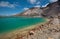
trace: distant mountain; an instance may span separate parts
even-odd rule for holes
[[[39,8],[41,7],[35,7],[31,8],[22,13],[14,15],[17,16],[40,16],[43,11],[41,11],[43,10]]]

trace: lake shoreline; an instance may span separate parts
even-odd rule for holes
[[[37,24],[41,22],[44,22],[46,20],[44,18],[32,17],[15,17],[17,18],[12,17],[10,18],[0,18],[0,33],[9,32],[9,31],[19,29],[17,28],[21,29],[25,27],[29,27],[29,26]]]
[[[45,22],[34,25],[31,25],[34,27],[31,27],[31,26],[23,29],[17,30],[11,32],[6,34],[0,35],[0,38],[4,37],[7,38],[11,37],[18,34],[21,35],[25,35],[26,34],[31,30],[42,25],[43,25],[49,21],[48,18],[46,22]]]

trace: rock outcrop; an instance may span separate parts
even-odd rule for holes
[[[41,14],[45,17],[49,17],[47,18],[58,16],[60,16],[60,7],[59,2],[55,2],[55,3],[50,4],[45,8],[42,10],[45,11]]]

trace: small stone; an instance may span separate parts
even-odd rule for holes
[[[49,39],[53,39],[55,38],[49,37],[47,38]]]
[[[34,31],[30,31],[29,34],[30,35],[34,35]]]

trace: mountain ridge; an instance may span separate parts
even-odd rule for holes
[[[57,2],[52,3],[48,5],[46,5],[48,6],[43,8],[39,7],[33,7],[21,13],[20,13],[13,16],[35,16],[46,17],[50,18],[51,17],[60,16],[60,2],[59,1]]]

